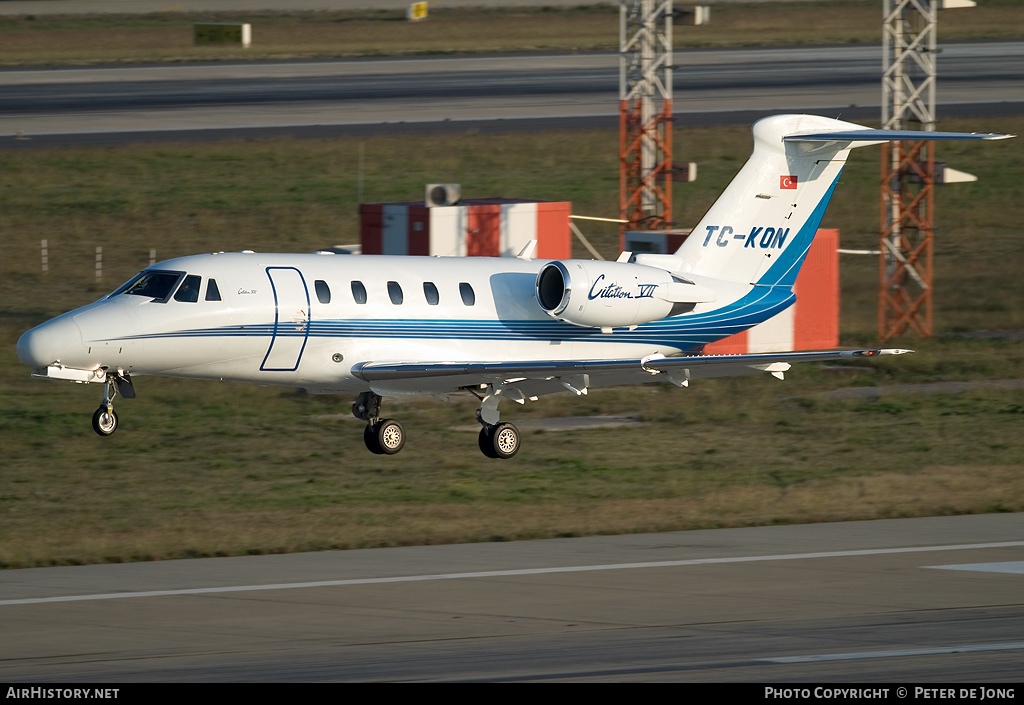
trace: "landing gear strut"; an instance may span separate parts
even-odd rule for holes
[[[375,454],[382,455],[393,455],[401,451],[405,443],[405,435],[403,427],[394,419],[379,419],[381,397],[373,392],[361,392],[352,407],[353,415],[368,422],[364,432],[364,442],[368,450]]]
[[[107,372],[104,384],[104,399],[93,415],[92,424],[94,431],[101,436],[110,436],[118,429],[118,417],[111,404],[119,392],[125,398],[130,399],[135,398],[135,390],[128,371],[119,370]]]

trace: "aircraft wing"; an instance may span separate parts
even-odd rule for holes
[[[897,349],[871,349],[724,355],[665,356],[658,354],[638,359],[513,361],[491,362],[367,362],[353,366],[352,373],[367,382],[377,394],[437,394],[480,385],[491,385],[503,395],[516,401],[531,397],[567,390],[582,394],[588,387],[668,381],[683,387],[692,379],[755,374],[763,371],[779,377],[795,362],[854,359],[907,353],[913,351]]]

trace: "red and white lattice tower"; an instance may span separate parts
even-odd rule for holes
[[[879,338],[883,341],[912,330],[924,338],[932,334],[932,316],[935,161],[933,140],[891,142],[883,145],[881,171]],[[945,8],[973,6],[971,0],[883,0],[883,66],[882,129],[911,129],[934,131],[936,126],[935,96],[936,92],[937,10]]]
[[[620,250],[624,245],[624,231],[629,230],[655,230],[669,227],[672,220],[672,29],[673,13],[672,0],[620,0],[620,218],[628,223],[620,230]]]

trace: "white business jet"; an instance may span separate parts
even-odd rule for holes
[[[363,441],[373,453],[393,455],[403,448],[406,434],[398,421],[380,417],[382,397],[467,392],[479,397],[480,449],[489,458],[509,458],[520,448],[520,434],[513,424],[501,422],[498,407],[503,398],[520,403],[554,392],[585,394],[590,387],[664,381],[685,387],[693,379],[761,373],[781,376],[793,362],[860,358],[909,352],[895,349],[702,356],[704,345],[756,325],[794,304],[792,287],[851,148],[897,139],[1000,139],[1009,135],[881,131],[817,116],[784,114],[755,123],[753,155],[676,253],[669,255],[623,253],[617,262],[531,259],[532,245],[515,258],[434,258],[411,256],[338,256],[327,253],[303,254],[220,253],[181,257],[150,266],[108,296],[26,331],[17,344],[18,355],[34,376],[104,385],[104,399],[92,418],[95,431],[106,437],[117,429],[114,396],[135,397],[134,376],[157,375],[302,387],[313,393],[354,393],[353,414],[367,423]]]

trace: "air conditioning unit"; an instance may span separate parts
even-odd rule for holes
[[[427,184],[425,192],[425,202],[427,207],[450,206],[456,205],[460,198],[460,184]]]

